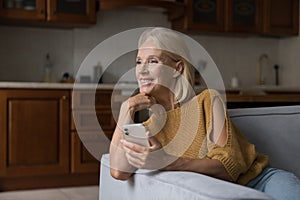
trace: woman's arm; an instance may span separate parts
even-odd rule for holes
[[[128,103],[127,101],[122,104],[120,111],[118,122],[113,135],[110,147],[110,170],[112,177],[116,178],[117,179],[124,180],[128,179],[131,175],[131,174],[135,169],[129,165],[127,161],[123,150],[122,145],[120,142],[123,138],[122,128],[121,130],[120,126],[124,124],[128,124],[132,123],[132,118],[133,114],[128,107]]]
[[[160,166],[160,170],[167,171],[189,171],[208,175],[217,178],[229,181],[232,181],[232,179],[229,175],[221,162],[217,160],[211,159],[205,159],[175,158],[175,157],[162,152],[156,155],[151,154],[151,152],[155,151],[163,147],[160,144],[155,137],[150,137],[151,148],[142,147],[126,141],[122,139],[122,144],[124,145],[124,149],[126,153],[127,160],[131,163],[131,165],[137,168],[148,169],[156,169]]]
[[[220,179],[228,181],[233,181],[232,179],[221,162],[217,160],[213,159],[204,159],[206,158],[201,159],[179,158],[177,160],[168,166],[162,169],[162,170],[167,171],[187,171],[199,173],[214,177]]]
[[[123,180],[127,180],[132,174],[136,169],[136,168],[129,164],[126,157],[123,145],[121,141],[125,138],[123,136],[123,132],[121,126],[125,124],[129,124],[133,123],[133,119],[135,112],[151,107],[155,103],[155,99],[144,94],[138,94],[137,96],[131,97],[126,101],[122,105],[120,111],[118,122],[115,130],[113,136],[110,147],[110,171],[112,176],[117,179]]]

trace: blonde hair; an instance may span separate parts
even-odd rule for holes
[[[160,27],[148,29],[142,33],[139,39],[138,47],[141,47],[142,44],[149,40],[153,41],[157,48],[164,51],[164,53],[168,56],[173,60],[178,61],[182,61],[183,67],[182,76],[179,76],[176,82],[175,88],[173,92],[174,92],[176,100],[181,103],[184,103],[191,99],[195,94],[193,89],[194,83],[194,67],[190,64],[189,51],[182,37],[179,33],[169,29]]]

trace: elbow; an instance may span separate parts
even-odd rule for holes
[[[112,169],[110,169],[110,173],[112,177],[118,180],[125,181],[129,179],[131,177],[132,173],[123,172],[118,170]]]
[[[235,183],[235,182],[231,176],[227,173],[222,176],[220,176],[220,180],[221,178],[222,180],[230,182]]]

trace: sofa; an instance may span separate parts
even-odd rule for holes
[[[115,180],[110,176],[109,165],[109,155],[107,154],[102,156],[101,163],[99,195],[99,200],[134,200],[136,199],[151,200],[213,200],[257,199],[273,199],[263,193],[247,187],[209,177],[204,175],[191,172],[178,172],[170,171],[166,172],[154,171],[150,171],[146,173],[136,173],[130,180],[124,181]],[[293,172],[296,176],[300,177],[300,158],[299,154],[300,150],[300,105],[298,106],[272,107],[232,109],[228,110],[229,115],[238,128],[240,129],[249,141],[255,145],[259,152],[269,155],[271,166],[287,170]]]

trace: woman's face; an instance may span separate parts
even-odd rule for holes
[[[176,65],[176,61],[173,60],[165,54],[164,54],[162,50],[155,48],[153,41],[147,41],[139,48],[136,60],[136,77],[138,81],[141,94],[142,93],[154,95],[155,93],[162,92],[167,88],[172,89],[174,87],[175,81]]]

